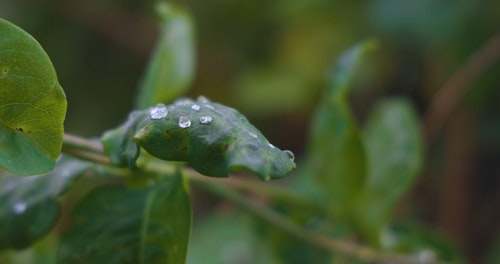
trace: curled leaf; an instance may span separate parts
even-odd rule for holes
[[[141,147],[151,154],[163,160],[188,162],[194,169],[205,175],[219,177],[226,177],[231,171],[246,170],[252,171],[265,180],[283,177],[294,168],[293,155],[290,151],[283,151],[274,146],[240,113],[236,110],[210,101],[201,96],[196,102],[188,99],[179,100],[168,106],[160,104],[145,111],[136,111],[131,114],[128,121],[120,127],[105,133],[102,139],[105,151],[110,157],[113,163],[120,166],[128,166],[134,168]]]

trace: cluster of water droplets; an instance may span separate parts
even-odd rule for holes
[[[209,104],[211,102],[205,97],[199,96],[197,102],[203,105],[197,104],[193,101],[189,99],[181,99],[174,102],[174,106],[170,106],[171,110],[175,108],[175,106],[180,106],[184,107],[188,106],[191,110],[195,111],[199,111],[203,107],[215,110],[213,106]],[[167,108],[164,104],[159,104],[154,107],[150,109],[149,114],[150,118],[154,120],[165,118],[169,112]],[[180,116],[178,120],[178,126],[185,129],[191,127],[193,121],[188,117],[184,116]],[[199,123],[204,125],[208,125],[214,121],[214,117],[208,115],[204,115],[199,118]],[[292,151],[288,150],[283,150],[284,155],[285,154],[293,161],[295,157]],[[248,132],[249,136],[254,139],[258,139],[259,138],[257,134],[253,132]],[[274,145],[268,142],[268,147],[272,149],[277,149]],[[18,211],[24,211],[23,207],[19,205]],[[241,117],[242,121],[246,121],[246,117]]]
[[[168,115],[168,111],[167,107],[163,104],[159,104],[154,107],[150,109],[149,114],[151,119],[155,120],[164,118]]]
[[[211,116],[201,116],[199,120],[201,124],[209,124],[213,122],[214,118]]]

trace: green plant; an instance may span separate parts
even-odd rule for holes
[[[430,232],[415,238],[412,231],[418,227],[391,225],[391,213],[396,203],[417,177],[423,154],[418,118],[410,102],[404,98],[389,98],[378,103],[364,127],[360,127],[351,112],[347,97],[359,67],[369,52],[376,48],[376,42],[370,40],[359,43],[343,54],[329,76],[329,84],[314,116],[308,152],[296,175],[292,190],[240,179],[217,180],[199,175],[225,177],[233,171],[249,170],[264,180],[281,178],[295,168],[293,153],[276,148],[236,110],[210,101],[202,96],[197,99],[175,99],[186,91],[192,80],[194,63],[192,23],[187,14],[171,5],[159,5],[159,11],[163,30],[141,85],[136,107],[124,124],[105,133],[100,141],[63,134],[63,121],[66,109],[64,94],[48,57],[35,40],[20,29],[4,20],[0,20],[0,148],[0,166],[11,172],[3,171],[0,178],[0,248],[6,249],[1,256],[6,262],[47,260],[62,263],[185,263],[191,224],[191,205],[188,185],[193,184],[238,204],[256,220],[254,224],[273,260],[286,263],[375,262],[421,263],[459,260],[458,253]],[[242,190],[267,198],[272,208],[256,204],[236,190]],[[22,254],[10,249],[27,249]],[[187,162],[193,169],[187,168],[180,162]],[[21,177],[15,175],[41,175]]]

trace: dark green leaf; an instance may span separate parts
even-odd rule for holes
[[[144,108],[159,103],[168,103],[185,93],[193,78],[195,67],[195,61],[194,32],[192,18],[187,12],[170,3],[160,2],[157,7],[160,18],[161,28],[159,40],[150,60],[140,91],[137,104],[137,108]]]
[[[49,173],[42,175],[27,178],[13,175],[4,171],[0,173],[0,248],[23,248],[28,246],[38,239],[45,235],[54,225],[59,213],[59,204],[56,198],[63,193],[74,181],[79,176],[88,168],[89,164],[76,160],[62,157],[58,160],[56,169]]]
[[[411,186],[417,176],[422,163],[422,141],[420,133],[419,121],[411,105],[407,100],[399,98],[383,101],[377,105],[368,121],[364,136],[364,140],[367,154],[369,171],[362,195],[356,211],[356,220],[365,236],[375,245],[379,245],[381,231],[388,222],[390,214],[396,203],[404,192]]]
[[[66,111],[66,99],[63,91],[58,82],[55,70],[48,56],[34,38],[18,27],[0,18],[0,166],[19,175],[30,175],[48,172],[54,168],[55,162],[61,151],[63,135],[63,123]]]
[[[294,168],[293,155],[290,151],[282,151],[271,144],[244,116],[234,109],[209,101],[201,96],[196,102],[186,99],[177,101],[169,106],[160,104],[145,111],[139,111],[133,112],[126,123],[120,127],[105,134],[102,139],[105,151],[114,163],[120,166],[134,167],[139,153],[139,146],[158,158],[171,161],[186,161],[197,171],[206,175],[220,177],[227,176],[230,171],[249,170],[259,175],[262,179],[281,178]]]
[[[61,242],[58,254],[58,259],[60,263],[168,263],[185,263],[186,254],[191,222],[191,205],[186,184],[178,170],[174,175],[164,177],[154,186],[138,189],[131,189],[121,186],[107,186],[96,189],[77,205],[72,214],[73,224],[63,238]]]
[[[349,108],[347,94],[353,80],[356,68],[361,62],[366,52],[374,47],[374,41],[365,41],[350,49],[341,56],[330,78],[330,86],[322,103],[316,113],[312,125],[310,144],[310,154],[309,165],[324,194],[328,197],[328,204],[333,212],[339,217],[343,217],[350,213],[354,202],[363,184],[366,172],[365,163],[365,155],[358,126]]]

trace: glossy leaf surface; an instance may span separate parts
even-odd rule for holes
[[[158,41],[149,63],[140,90],[137,103],[138,109],[143,109],[158,103],[169,103],[179,96],[183,95],[191,83],[193,79],[195,68],[195,52],[194,27],[192,19],[190,15],[179,7],[165,1],[158,4],[157,9],[160,20],[160,32]]]
[[[283,151],[274,146],[240,113],[234,109],[210,101],[201,96],[196,102],[188,99],[179,100],[169,106],[160,104],[145,111],[139,111],[133,112],[126,123],[120,127],[104,134],[102,141],[106,152],[115,165],[134,167],[139,153],[139,145],[151,154],[163,160],[188,162],[193,168],[204,175],[220,177],[226,177],[231,171],[246,170],[254,172],[263,179],[281,178],[294,168],[293,155],[290,151]]]
[[[379,245],[380,233],[388,222],[390,214],[396,203],[417,177],[422,163],[422,141],[420,133],[419,121],[416,114],[409,101],[399,98],[380,102],[373,111],[368,121],[364,135],[369,171],[363,192],[356,213],[356,219],[364,234],[373,244]]]
[[[329,87],[323,101],[315,114],[311,129],[309,166],[311,166],[312,172],[328,200],[331,210],[338,216],[343,217],[350,213],[353,203],[362,187],[366,175],[365,155],[358,126],[352,115],[349,105],[347,95],[357,67],[361,62],[365,53],[374,47],[374,43],[370,40],[359,44],[344,53],[340,58],[329,79]]]
[[[136,189],[129,189],[123,186],[106,186],[94,190],[77,205],[72,213],[73,224],[63,237],[58,253],[58,262],[64,263],[185,263],[189,235],[191,224],[191,205],[187,188],[179,171],[175,175],[165,176],[158,182],[151,187]]]
[[[80,175],[89,167],[89,163],[67,158],[59,158],[56,169],[47,174],[29,177],[20,177],[4,171],[0,171],[0,248],[23,248],[28,246],[49,232],[56,220],[59,214],[59,202],[55,199],[65,192],[74,181]]]
[[[48,56],[35,39],[18,27],[0,18],[0,166],[19,175],[30,175],[44,173],[53,169],[55,162],[61,151],[63,135],[63,126],[66,110],[66,100],[64,92],[58,82],[55,70]]]

